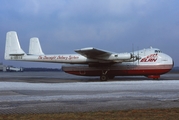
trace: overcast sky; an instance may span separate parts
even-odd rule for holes
[[[133,45],[135,50],[140,49],[147,48],[150,46],[161,49],[165,53],[171,56],[175,62],[175,66],[179,66],[179,0],[0,0],[0,61],[7,65],[12,65],[18,67],[20,66],[25,67],[60,67],[61,64],[19,62],[5,61],[4,58],[4,50],[6,33],[9,31],[17,31],[21,46],[24,50],[24,51],[28,53],[29,45],[29,39],[32,37],[37,37],[40,39],[42,48],[44,52],[49,54],[52,53],[74,53],[74,49],[78,49],[86,47],[96,47],[98,48],[116,52],[131,52]]]

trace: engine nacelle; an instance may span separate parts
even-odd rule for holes
[[[111,57],[110,55],[108,59],[111,60],[128,60],[132,58],[132,54],[130,53],[121,53],[117,54],[112,54]]]

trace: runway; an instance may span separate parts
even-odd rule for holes
[[[108,81],[104,82],[101,82],[96,78],[67,76],[63,73],[59,73],[62,75],[54,75],[57,73],[44,73],[43,72],[44,76],[40,73],[22,73],[18,73],[22,75],[20,75],[13,73],[1,73],[0,82],[0,114],[27,113],[48,113],[71,112],[78,112],[97,111],[120,110],[138,109],[157,108],[179,108],[179,74],[167,74],[161,77],[161,79],[157,81],[142,77],[125,77],[122,81],[122,77],[118,77],[113,80]],[[52,74],[51,77],[46,74]]]

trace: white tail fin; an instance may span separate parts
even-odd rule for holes
[[[38,38],[35,37],[30,39],[29,50],[29,54],[38,55],[44,55],[43,51],[42,51],[40,43]]]
[[[19,42],[17,34],[15,31],[9,31],[11,32],[7,32],[6,36],[6,40],[5,51],[4,59],[9,60],[10,58],[10,56],[20,56],[25,55],[25,52],[22,50],[20,45]]]

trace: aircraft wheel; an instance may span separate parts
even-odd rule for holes
[[[107,75],[101,75],[100,78],[101,81],[107,81],[108,78]]]

